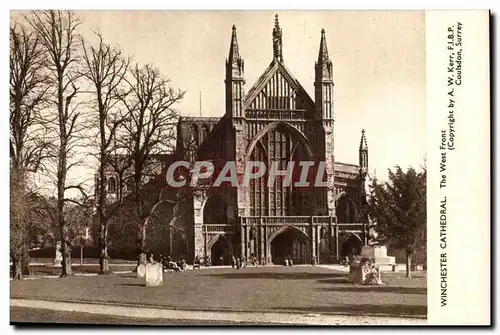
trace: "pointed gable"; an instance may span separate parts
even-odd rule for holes
[[[313,112],[315,107],[314,103],[306,91],[285,66],[282,62],[274,60],[259,78],[246,96],[244,104],[246,110],[278,109],[293,110],[303,110],[309,112]]]

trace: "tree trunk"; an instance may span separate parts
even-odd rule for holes
[[[146,251],[147,225],[147,220],[140,219],[140,223],[138,231],[137,242],[138,258],[137,262],[137,266],[142,265],[147,265],[148,260],[147,257]]]
[[[107,250],[107,232],[106,230],[107,228],[105,223],[101,221],[100,226],[100,241],[99,239],[101,251],[100,256],[100,269],[99,274],[110,274],[111,272],[109,269],[109,256]]]
[[[12,257],[12,262],[11,275],[13,280],[20,280],[23,278],[22,269],[22,263],[21,258],[16,257]]]
[[[21,270],[23,275],[25,276],[29,276],[30,274],[29,266],[30,260],[29,251],[27,246],[25,244],[22,249],[21,264]]]
[[[107,246],[102,244],[101,243],[100,262],[99,260],[100,267],[99,274],[107,274],[110,272],[109,269],[109,263],[108,259]]]
[[[412,279],[411,278],[411,271],[412,255],[413,253],[407,250],[406,253],[406,278]]]
[[[65,241],[61,243],[61,251],[63,259],[62,264],[62,272],[60,277],[65,277],[70,276],[72,275],[71,258],[71,250],[69,245]]]
[[[100,266],[100,269],[99,274],[110,274],[111,272],[109,269],[109,257],[107,251],[107,247],[105,244],[101,246]]]

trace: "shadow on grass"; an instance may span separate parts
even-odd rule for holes
[[[402,287],[380,286],[368,286],[360,285],[356,286],[355,285],[351,286],[329,287],[320,288],[319,291],[340,292],[355,292],[359,293],[368,292],[394,293],[399,294],[426,294],[428,290],[424,287]]]
[[[261,272],[235,272],[233,273],[220,273],[204,274],[201,276],[217,277],[227,279],[278,279],[307,280],[316,280],[322,278],[332,278],[343,277],[347,278],[346,274],[326,273],[311,273],[305,272],[283,273]]]
[[[145,287],[145,284],[141,283],[124,283],[120,284],[116,284],[116,286],[122,286],[139,287]]]
[[[115,275],[116,275],[123,278],[138,278],[137,275],[137,273],[115,273]]]
[[[345,305],[321,306],[293,307],[280,307],[275,309],[299,312],[310,313],[339,313],[355,315],[371,316],[380,314],[394,316],[427,316],[427,306],[421,305],[367,305],[359,304],[361,305],[343,304]]]
[[[317,280],[317,283],[324,284],[352,284],[352,283],[348,281],[348,276],[346,275],[341,276],[339,275],[338,277],[326,279],[321,279]]]

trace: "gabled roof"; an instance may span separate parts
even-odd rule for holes
[[[309,95],[299,82],[292,74],[290,70],[285,66],[283,62],[278,61],[274,59],[259,78],[248,92],[245,98],[244,103],[245,107],[248,107],[265,86],[273,75],[278,71],[298,93],[311,108],[315,108],[315,104]]]

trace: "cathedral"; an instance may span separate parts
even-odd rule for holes
[[[263,264],[282,264],[286,258],[292,258],[295,264],[332,263],[349,254],[357,254],[368,239],[368,224],[363,210],[366,203],[365,184],[368,168],[368,151],[364,129],[361,133],[358,165],[338,162],[335,157],[334,128],[335,121],[333,68],[327,47],[326,30],[321,31],[318,56],[314,66],[314,99],[310,97],[286,65],[282,41],[283,32],[276,14],[272,36],[273,59],[250,89],[246,89],[244,54],[240,53],[237,37],[237,29],[233,25],[228,56],[225,63],[225,112],[222,117],[184,117],[179,122],[175,157],[188,157],[195,161],[235,162],[237,174],[242,175],[247,161],[278,162],[280,169],[286,169],[287,161],[325,162],[324,186],[298,187],[287,185],[279,178],[269,185],[265,178],[252,180],[249,185],[223,186],[215,187],[208,185],[196,191],[184,205],[183,223],[186,227],[186,251],[188,260],[196,256],[209,260],[213,264],[229,264],[233,256]]]
[[[364,210],[366,202],[365,184],[368,168],[368,149],[364,131],[361,131],[358,165],[337,162],[334,151],[334,86],[332,62],[328,53],[326,31],[321,31],[318,56],[314,66],[314,101],[286,66],[282,42],[283,32],[276,15],[272,36],[273,57],[269,65],[250,89],[246,91],[245,63],[238,44],[236,27],[233,25],[228,56],[225,63],[225,111],[222,117],[182,117],[177,124],[177,140],[174,153],[153,158],[159,161],[158,178],[144,187],[162,188],[165,172],[176,161],[211,161],[216,167],[232,161],[239,178],[243,176],[247,162],[277,163],[279,171],[287,170],[288,162],[310,162],[315,167],[322,163],[324,167],[322,185],[313,184],[308,187],[296,187],[296,183],[285,183],[283,178],[275,178],[271,184],[267,178],[254,179],[247,184],[213,186],[209,184],[203,184],[195,190],[187,188],[170,189],[163,195],[178,205],[159,206],[155,218],[147,228],[148,249],[156,254],[170,255],[174,259],[185,258],[188,262],[197,257],[215,265],[230,264],[233,257],[262,264],[281,264],[289,257],[297,264],[333,263],[350,254],[358,254],[363,246],[368,244],[368,221]],[[136,226],[128,215],[114,217],[109,233],[110,249],[118,252],[116,258],[136,257]],[[121,183],[116,173],[111,171],[106,178],[108,200],[112,203],[127,197],[130,187]],[[295,182],[299,174],[292,174]]]

